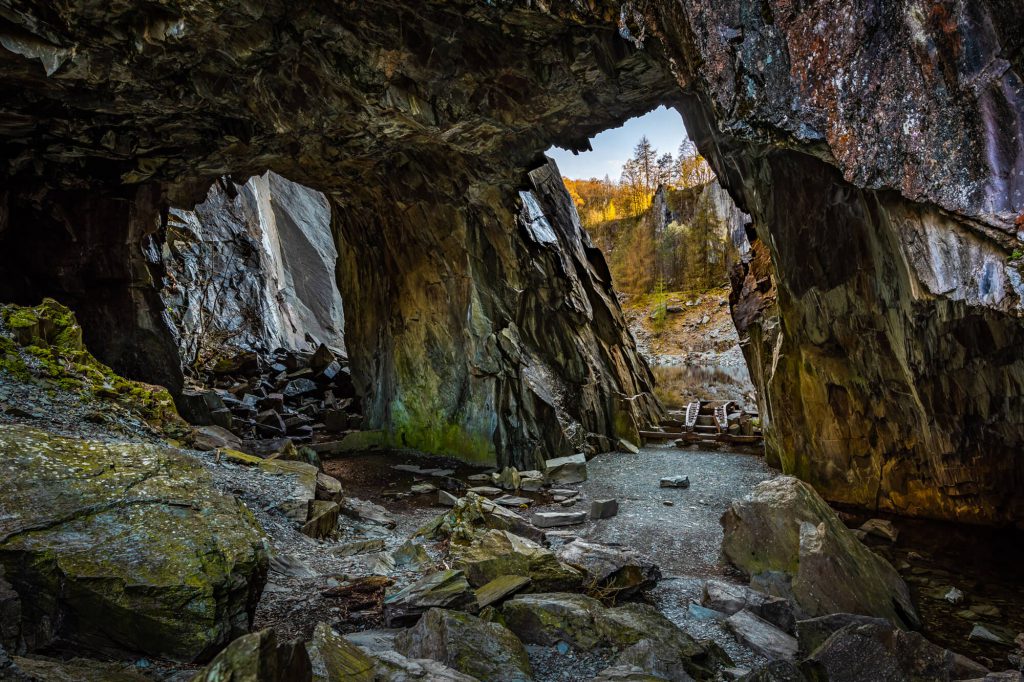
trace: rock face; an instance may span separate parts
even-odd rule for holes
[[[1,426],[0,431],[0,476],[5,482],[5,493],[0,499],[0,563],[4,568],[4,578],[20,596],[20,640],[28,650],[61,644],[99,653],[130,652],[189,661],[208,657],[234,637],[247,632],[265,579],[268,561],[262,532],[251,515],[238,501],[217,492],[200,464],[168,448],[149,445],[107,444],[55,437],[27,427]]]
[[[388,442],[533,469],[541,458],[577,452],[590,434],[628,438],[651,411],[650,380],[624,330],[603,260],[580,231],[553,171],[537,158],[551,143],[582,150],[589,136],[663,103],[680,108],[692,136],[741,210],[751,216],[751,260],[738,272],[733,308],[762,399],[761,413],[771,450],[787,471],[813,482],[831,499],[907,513],[988,522],[1024,520],[1024,502],[1014,486],[1024,477],[1024,361],[1016,351],[1022,343],[1019,217],[1024,209],[1024,96],[1021,91],[1024,8],[995,0],[955,4],[767,0],[755,10],[740,0],[649,3],[405,2],[394,0],[350,6],[205,1],[87,5],[22,0],[5,15],[0,54],[2,92],[0,246],[21,256],[0,264],[0,301],[51,295],[78,311],[100,358],[122,373],[178,387],[177,353],[161,313],[161,211],[200,201],[216,177],[274,171],[325,193],[331,205],[353,372],[372,424]]]
[[[324,195],[270,172],[249,179],[244,185],[235,185],[227,178],[212,184],[205,201],[191,210],[175,208],[169,212],[163,258],[167,268],[167,283],[161,295],[174,320],[182,359],[189,364],[211,337],[244,349],[305,348],[310,345],[307,336],[334,347],[344,349],[344,322],[342,302],[334,279],[337,251],[331,230],[329,203]]]
[[[810,486],[794,478],[782,476],[757,485],[747,499],[733,502],[722,516],[723,535],[722,554],[730,563],[754,578],[780,576],[774,582],[785,597],[790,597],[799,611],[809,617],[845,612],[886,618],[899,627],[916,627],[919,621],[906,585],[891,565],[860,542]]]

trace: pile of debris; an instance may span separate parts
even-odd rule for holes
[[[190,423],[199,427],[200,450],[204,440],[214,447],[230,446],[234,440],[247,442],[246,450],[257,454],[281,450],[285,437],[296,444],[310,444],[326,436],[333,439],[362,425],[361,407],[352,379],[346,354],[321,344],[315,352],[277,350],[267,359],[254,352],[243,352],[218,360],[204,376],[204,385],[185,389],[179,401],[179,413]]]

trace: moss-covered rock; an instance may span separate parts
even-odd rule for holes
[[[580,594],[562,593],[517,595],[503,605],[502,614],[509,629],[525,642],[549,646],[563,640],[581,651],[601,648],[621,650],[628,659],[621,662],[635,665],[647,661],[652,668],[645,671],[657,674],[671,673],[670,678],[685,674],[700,680],[714,679],[716,670],[729,662],[728,656],[713,644],[697,641],[681,630],[651,606],[636,603],[614,608],[606,608],[597,600]],[[640,649],[657,652],[657,656],[636,655]]]
[[[527,653],[521,641],[505,627],[497,623],[488,622],[469,614],[435,608],[427,611],[414,627],[399,634],[395,640],[396,650],[409,658],[418,659],[428,658],[441,662],[461,672],[483,680],[498,682],[529,682],[532,678],[532,670]]]
[[[6,488],[0,499],[0,559],[6,578],[21,597],[21,634],[29,649],[62,643],[97,652],[127,651],[180,660],[207,658],[234,637],[247,631],[265,579],[268,561],[263,533],[251,513],[236,499],[220,494],[199,462],[171,448],[145,444],[111,444],[59,437],[24,426],[0,426],[0,477]]]
[[[792,598],[799,612],[809,617],[823,616],[832,613],[853,613],[884,618],[901,627],[914,627],[919,622],[908,588],[894,568],[884,559],[870,550],[851,533],[825,501],[807,484],[792,477],[784,476],[758,484],[746,499],[733,502],[722,518],[723,533],[722,554],[730,563],[751,576],[782,574],[789,583],[790,594],[774,595]]]
[[[202,671],[192,678],[192,682],[310,682],[312,678],[310,659],[301,641],[280,642],[273,629],[266,629],[259,632],[244,635],[235,640],[226,648]]]
[[[0,335],[0,369],[20,380],[39,379],[87,396],[114,401],[138,413],[153,426],[175,434],[186,432],[187,426],[176,412],[172,397],[165,388],[126,379],[116,374],[111,368],[100,362],[87,351],[82,342],[82,329],[71,310],[52,299],[46,298],[39,306],[25,307],[13,305],[0,306],[0,318],[10,331],[11,337]]]
[[[505,531],[492,529],[479,534],[469,545],[452,544],[453,565],[465,573],[470,583],[475,587],[479,587],[501,576],[523,576],[531,579],[531,590],[540,592],[580,590],[585,576],[581,571],[559,561],[551,551],[532,541]]]

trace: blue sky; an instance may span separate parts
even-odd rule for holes
[[[675,156],[686,133],[681,117],[675,110],[662,106],[645,115],[628,120],[622,127],[605,131],[592,138],[591,143],[594,151],[575,155],[571,152],[555,147],[550,148],[545,154],[555,159],[563,176],[575,179],[603,178],[606,174],[617,181],[625,161],[632,156],[633,148],[642,136],[646,135],[659,154],[670,152]]]

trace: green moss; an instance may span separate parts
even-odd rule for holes
[[[125,379],[92,356],[83,346],[81,329],[72,310],[51,299],[44,299],[40,305],[32,307],[0,306],[0,315],[15,337],[0,336],[0,368],[18,380],[27,381],[36,378],[65,390],[116,402],[136,412],[153,425],[175,433],[184,426],[166,389]],[[31,357],[33,362],[25,363],[22,352]]]

